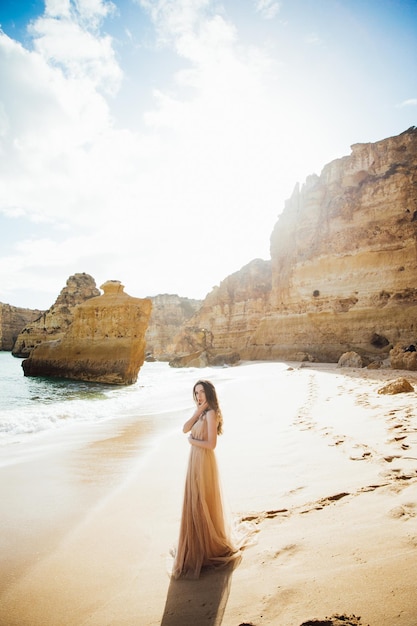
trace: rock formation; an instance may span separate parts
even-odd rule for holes
[[[148,324],[152,306],[151,300],[135,298],[124,293],[124,288],[119,281],[109,281],[100,287],[105,292],[101,296],[90,298],[73,309],[73,320],[62,339],[51,341],[45,341],[33,349],[29,358],[23,361],[22,365],[26,376],[48,376],[112,384],[131,384],[135,382],[145,357],[145,335]]]
[[[96,286],[95,280],[89,275],[85,273],[78,273],[69,277],[64,288],[61,291],[57,299],[48,311],[44,312],[35,320],[20,327],[19,334],[13,346],[10,347],[14,356],[21,357],[28,357],[33,348],[45,341],[62,339],[73,319],[73,311],[76,306],[89,299],[100,295],[100,291]]]
[[[198,365],[202,354],[201,366],[227,363],[234,364],[240,358],[250,358],[249,345],[251,337],[256,330],[260,321],[269,312],[269,300],[271,288],[271,262],[259,259],[255,259],[240,270],[226,278],[208,294],[199,310],[182,328],[168,348],[168,352],[176,357],[172,364],[177,365]],[[182,358],[190,354],[190,359]]]
[[[169,350],[176,355],[197,355],[206,349],[226,352],[231,350],[239,352],[244,359],[303,359],[336,362],[343,353],[355,351],[362,357],[380,362],[388,357],[391,349],[398,342],[408,344],[417,342],[417,132],[414,127],[399,135],[374,143],[352,145],[352,155],[335,160],[324,167],[320,175],[311,175],[301,188],[297,185],[276,224],[271,237],[271,265],[266,261],[255,261],[225,280],[208,295],[198,313],[185,325]]]
[[[168,345],[172,343],[173,338],[180,329],[196,312],[200,307],[202,302],[199,300],[190,299],[170,294],[161,294],[151,298],[152,302],[152,312],[146,334],[146,350],[147,358],[154,358],[158,360],[169,360],[172,356],[167,351]]]
[[[29,319],[16,324],[17,331],[12,339],[8,340],[6,350],[12,350],[13,355],[19,357],[28,357],[33,348],[43,342],[63,338],[73,318],[73,311],[76,306],[89,299],[100,295],[100,291],[96,286],[95,280],[89,275],[84,273],[80,273],[69,277],[66,284],[52,307],[47,312],[35,311]],[[146,354],[160,360],[168,360],[172,356],[167,353],[167,345],[171,343],[175,335],[186,321],[193,316],[201,305],[201,301],[168,294],[161,294],[151,298],[152,302],[152,313],[146,333]],[[8,305],[0,305],[0,317],[4,306],[3,316],[6,321]],[[0,329],[4,336],[8,330],[5,320]],[[15,314],[16,320],[20,318]]]
[[[16,307],[6,304],[0,303],[0,350],[5,351],[11,351],[19,334],[25,326],[31,323],[42,315],[44,311]]]
[[[413,344],[405,346],[399,343],[390,351],[390,357],[391,367],[394,369],[403,369],[411,371],[417,371],[417,355],[416,346]]]
[[[360,368],[364,367],[363,359],[360,355],[353,351],[345,353],[341,355],[338,361],[338,367],[347,368]]]
[[[307,351],[323,361],[337,361],[343,352],[354,350],[360,354],[377,355],[388,354],[391,347],[399,341],[410,343],[416,339],[417,289],[417,129],[412,128],[402,134],[374,143],[352,145],[352,155],[334,161],[325,166],[320,176],[311,176],[300,190],[297,186],[276,225],[271,238],[272,283],[270,314],[261,321],[251,340],[251,358],[290,358],[298,351]]]
[[[384,385],[378,390],[378,394],[389,395],[394,395],[400,393],[407,393],[415,391],[413,387],[405,377],[401,377],[393,381],[389,382]]]

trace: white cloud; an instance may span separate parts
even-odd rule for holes
[[[0,144],[2,153],[7,156],[0,181],[1,189],[1,209],[5,210],[12,206],[22,208],[27,214],[48,219],[56,215],[61,215],[68,206],[69,196],[73,196],[76,182],[72,177],[88,147],[94,144],[111,125],[107,102],[97,93],[90,81],[69,79],[63,75],[59,68],[51,67],[38,52],[30,52],[4,35],[0,35],[0,66],[3,88],[0,98],[1,122],[2,130]]]
[[[32,25],[35,47],[31,52],[2,34],[0,38],[0,65],[4,88],[0,96],[0,148],[6,157],[6,168],[0,176],[0,209],[5,215],[24,215],[60,229],[60,244],[54,244],[52,231],[37,241],[34,237],[15,249],[15,256],[2,265],[1,279],[14,265],[20,287],[33,285],[33,267],[60,269],[68,274],[86,270],[99,281],[118,277],[134,295],[173,291],[186,295],[203,297],[212,286],[256,256],[268,257],[270,234],[277,216],[297,180],[298,140],[308,122],[292,125],[297,111],[279,85],[280,68],[262,47],[242,45],[235,27],[221,10],[215,11],[210,0],[140,2],[154,21],[159,44],[174,52],[182,64],[168,87],[156,81],[153,104],[143,115],[144,125],[140,132],[116,124],[111,113],[112,102],[102,88],[107,79],[116,90],[122,73],[115,59],[111,38],[103,37],[97,27],[110,4],[102,2],[74,3],[48,1],[46,14]]]
[[[417,106],[417,98],[411,98],[413,99],[408,99],[400,103],[398,106],[400,108],[412,106]]]
[[[104,19],[116,11],[115,5],[110,0],[45,0],[45,15],[50,18],[67,19],[83,23],[85,28],[93,29],[97,29]]]
[[[242,45],[234,25],[208,1],[141,2],[154,21],[159,43],[174,51],[183,64],[168,88],[161,84],[154,92],[154,104],[143,116],[145,124],[141,133],[115,124],[111,114],[111,102],[101,88],[108,78],[116,90],[122,69],[116,63],[111,41],[95,29],[107,3],[93,2],[89,12],[85,3],[48,2],[46,14],[32,25],[35,47],[30,52],[3,34],[0,38],[0,66],[5,80],[0,102],[0,147],[7,156],[7,169],[0,177],[0,210],[7,215],[25,215],[34,220],[42,220],[61,230],[60,243],[55,245],[52,231],[44,238],[26,240],[2,266],[1,277],[7,275],[8,267],[13,266],[21,288],[33,285],[34,266],[44,272],[87,271],[100,281],[118,277],[137,296],[167,291],[201,297],[228,274],[236,270],[256,256],[268,257],[270,231],[282,206],[276,198],[288,196],[294,184],[293,165],[295,136],[291,129],[292,112],[277,88],[277,67],[263,48]]]
[[[274,18],[279,12],[281,7],[281,3],[274,0],[256,0],[255,5],[256,11],[261,14],[262,18],[269,20]]]
[[[98,29],[103,19],[112,12],[114,5],[100,0],[80,0],[74,5],[68,0],[47,0],[45,15],[34,22],[31,27],[31,31],[34,37],[34,47],[41,57],[51,64],[62,68],[67,76],[74,79],[86,79],[106,93],[113,94],[118,90],[122,76],[121,70],[116,60],[112,44],[112,39],[108,36],[99,34]]]
[[[270,232],[296,182],[345,152],[334,149],[334,135],[342,132],[330,115],[339,107],[329,107],[329,90],[320,98],[313,72],[302,74],[289,61],[299,49],[300,39],[284,59],[276,40],[251,38],[251,43],[243,42],[239,30],[219,1],[207,0],[138,0],[141,23],[118,24],[118,33],[128,33],[116,56],[114,39],[103,33],[104,21],[114,9],[113,4],[99,0],[47,0],[45,14],[32,25],[33,49],[28,49],[0,33],[0,68],[2,89],[0,93],[0,211],[9,219],[22,215],[45,226],[19,245],[8,242],[9,256],[0,263],[0,286],[29,290],[41,272],[44,289],[48,275],[59,292],[70,273],[85,271],[92,274],[99,284],[109,278],[120,279],[132,295],[149,295],[168,291],[201,298],[219,281],[257,256],[268,257]],[[261,19],[275,15],[280,3],[265,0],[256,4],[258,12],[249,16],[269,32],[272,25]],[[151,84],[154,92],[146,92],[143,100],[123,101],[124,79],[137,83],[143,90]],[[128,77],[123,76],[123,46],[141,55]],[[136,120],[136,127],[128,127],[120,109]],[[146,46],[136,46],[146,24]],[[155,50],[150,49],[150,24],[155,36]],[[347,149],[355,137],[347,137]]]
[[[167,44],[191,33],[195,32],[202,20],[206,18],[209,14],[209,10],[212,4],[211,0],[138,0],[140,5],[148,12],[155,25],[158,38],[161,44]]]

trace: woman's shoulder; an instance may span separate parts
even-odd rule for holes
[[[216,421],[218,421],[219,417],[217,412],[213,409],[209,408],[206,412],[206,417],[210,418],[208,419],[213,419]]]

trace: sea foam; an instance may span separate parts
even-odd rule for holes
[[[16,359],[8,352],[1,352],[0,357],[0,443],[8,443],[29,435],[64,427],[70,424],[79,424],[131,416],[145,416],[183,410],[192,407],[192,386],[197,378],[214,373],[193,368],[177,369],[164,362],[144,363],[141,369],[136,383],[128,386],[115,386],[70,380],[24,377],[20,359]]]

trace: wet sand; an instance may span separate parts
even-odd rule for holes
[[[228,378],[217,386],[225,420],[225,431],[216,449],[226,500],[233,516],[250,520],[258,526],[257,543],[246,550],[237,568],[204,574],[198,581],[171,581],[168,574],[170,549],[176,544],[189,444],[180,430],[188,412],[173,413],[170,429],[146,432],[134,422],[89,426],[87,433],[76,430],[63,446],[45,445],[0,468],[0,493],[2,508],[0,527],[0,625],[5,626],[159,626],[238,626],[242,624],[283,626],[322,625],[416,626],[417,622],[417,398],[415,392],[389,396],[377,394],[384,382],[404,375],[417,390],[417,373],[386,370],[346,370],[333,365],[293,364],[285,370],[261,362],[228,369]]]

